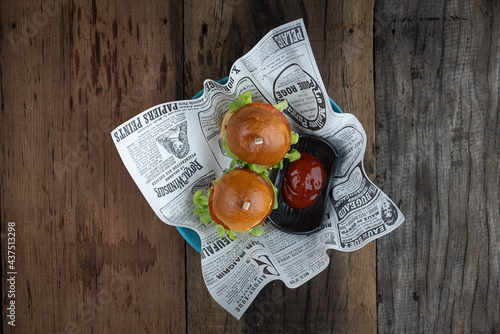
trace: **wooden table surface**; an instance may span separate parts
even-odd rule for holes
[[[0,1],[1,256],[2,260],[2,333],[500,333],[500,45],[500,5],[498,0],[427,0],[414,2],[393,0],[273,1],[228,0],[224,1],[178,0],[136,2],[44,0],[40,1]],[[265,287],[239,322],[222,309],[210,296],[201,277],[200,255],[185,242],[176,229],[159,221],[121,162],[109,131],[138,113],[161,102],[190,98],[202,88],[203,79],[227,77],[231,64],[254,46],[270,29],[300,17],[304,19],[316,60],[329,94],[344,111],[358,116],[369,137],[364,166],[371,179],[394,200],[407,218],[397,230],[352,253],[330,251],[331,266],[302,286],[291,290],[278,281]]]

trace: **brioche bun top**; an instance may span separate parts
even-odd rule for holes
[[[234,112],[223,126],[225,132],[227,144],[232,153],[237,157],[242,160],[249,163],[264,166],[269,168],[274,166],[281,161],[290,148],[291,142],[291,129],[287,120],[279,110],[269,104],[261,102],[253,102],[242,107]]]
[[[249,169],[245,168],[237,168],[222,176],[215,184],[211,192],[209,202],[210,214],[213,220],[227,229],[237,232],[242,232],[258,225],[268,217],[272,210],[274,203],[274,192],[272,187],[269,182],[256,173]]]

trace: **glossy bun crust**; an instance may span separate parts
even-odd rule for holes
[[[243,232],[261,223],[271,212],[274,202],[274,193],[267,181],[251,170],[238,168],[231,171],[220,178],[216,183],[211,193],[210,202],[210,213],[214,220],[227,228],[237,232]],[[251,203],[246,211],[243,207],[245,202]]]
[[[281,161],[290,148],[291,140],[290,126],[284,117],[286,125],[282,119],[272,112],[259,108],[259,103],[251,103],[240,108],[229,119],[225,130],[227,143],[230,150],[234,154],[240,159],[249,163],[260,165],[268,167],[272,167]],[[256,138],[262,138],[262,144],[256,144]]]

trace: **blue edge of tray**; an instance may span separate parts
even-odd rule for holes
[[[181,227],[176,227],[179,232],[182,236],[196,251],[201,252],[201,241],[199,235],[193,230],[189,228]],[[332,107],[334,111],[338,113],[342,113],[342,111],[330,97],[329,99]],[[218,83],[223,84],[227,83],[229,77],[226,77],[219,80],[218,79]],[[203,94],[203,90],[199,91],[192,99],[198,98]]]

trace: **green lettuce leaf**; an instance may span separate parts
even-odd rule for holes
[[[247,92],[239,95],[238,100],[233,102],[229,103],[229,108],[228,106],[229,111],[235,110],[238,109],[243,106],[252,102],[251,98],[252,92],[250,91]]]
[[[260,224],[248,230],[247,232],[253,234],[255,236],[259,236],[263,234],[262,224]]]
[[[278,208],[278,189],[276,188],[272,182],[271,183],[273,189],[274,195],[274,201],[273,210]]]
[[[236,237],[236,235],[234,231],[233,230],[225,229],[222,225],[216,224],[215,225],[215,229],[216,227],[219,231],[219,232],[218,236],[220,237],[224,235],[225,234],[227,234],[231,240],[234,240]]]
[[[216,224],[215,227],[216,228],[219,230],[219,234],[218,235],[219,237],[223,236],[226,232],[226,230],[222,225]]]
[[[231,111],[236,110],[243,106],[247,104],[252,103],[252,93],[253,92],[249,91],[243,94],[240,94],[237,100],[229,103],[228,110]],[[288,103],[287,100],[286,100],[274,105],[273,106],[281,112],[283,113],[284,110],[288,107]]]
[[[291,149],[285,156],[285,158],[292,162],[296,160],[300,159],[301,155],[299,151],[295,149]]]
[[[297,143],[299,139],[299,134],[293,131],[292,130],[292,134],[291,143],[292,145]]]
[[[247,166],[248,168],[257,173],[265,179],[269,179],[269,174],[267,169],[259,165],[246,163],[247,162],[243,162],[243,164]]]
[[[197,190],[193,196],[194,208],[193,216],[194,215],[198,214],[200,217],[200,221],[205,224],[211,223],[212,219],[209,210],[208,199],[211,191],[211,187],[207,192],[206,196],[204,190]]]
[[[288,159],[291,163],[292,162],[301,158],[299,157],[301,156],[299,151],[295,149],[293,149],[289,151],[282,160],[273,167],[273,169],[282,169],[284,166],[284,159]]]
[[[282,102],[275,105],[272,105],[281,112],[283,113],[284,109],[286,109],[288,107],[288,103],[287,100],[286,100],[282,101]]]
[[[227,155],[233,159],[234,160],[239,160],[231,151],[228,146],[226,138],[225,134],[222,143],[222,148],[226,151]]]

